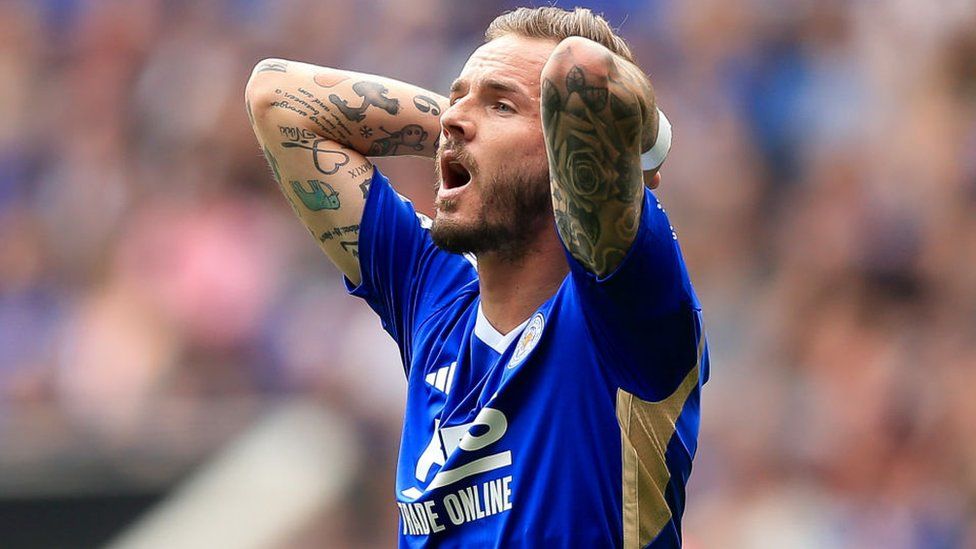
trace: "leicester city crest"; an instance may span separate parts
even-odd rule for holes
[[[544,327],[545,323],[542,313],[536,313],[531,319],[517,342],[512,356],[507,367],[514,368],[523,362],[526,357],[537,345]]]

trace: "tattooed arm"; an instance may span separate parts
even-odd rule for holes
[[[571,254],[593,273],[603,276],[611,273],[622,260],[637,234],[643,197],[643,178],[639,155],[655,141],[657,130],[657,116],[653,91],[647,79],[635,65],[615,55],[603,46],[584,38],[572,37],[562,41],[552,53],[542,72],[541,113],[550,167],[552,197],[558,231]]]
[[[440,130],[439,117],[448,100],[443,97],[412,85],[380,77],[276,59],[266,59],[255,67],[246,88],[245,101],[249,120],[281,190],[298,216],[326,254],[351,281],[358,284],[361,279],[358,257],[359,227],[373,170],[367,156],[412,155],[433,157]]]

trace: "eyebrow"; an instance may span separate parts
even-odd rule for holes
[[[521,91],[514,83],[510,83],[506,81],[489,78],[484,81],[484,84],[487,88],[502,92],[510,92],[517,93]]]
[[[513,83],[508,81],[494,78],[488,78],[483,81],[483,85],[487,88],[498,92],[515,93],[522,93],[520,87]],[[453,82],[450,89],[450,93],[457,93],[468,84],[466,81],[459,79]]]

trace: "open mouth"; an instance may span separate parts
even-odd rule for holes
[[[441,161],[441,169],[443,181],[443,188],[450,189],[462,187],[471,181],[471,174],[468,168],[463,165],[457,158],[455,154],[448,152],[443,155]]]

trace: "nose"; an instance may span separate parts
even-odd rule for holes
[[[445,110],[441,117],[442,134],[444,140],[457,140],[470,141],[474,138],[475,132],[475,126],[470,116],[470,111],[465,105],[465,101],[461,100],[456,102]]]

